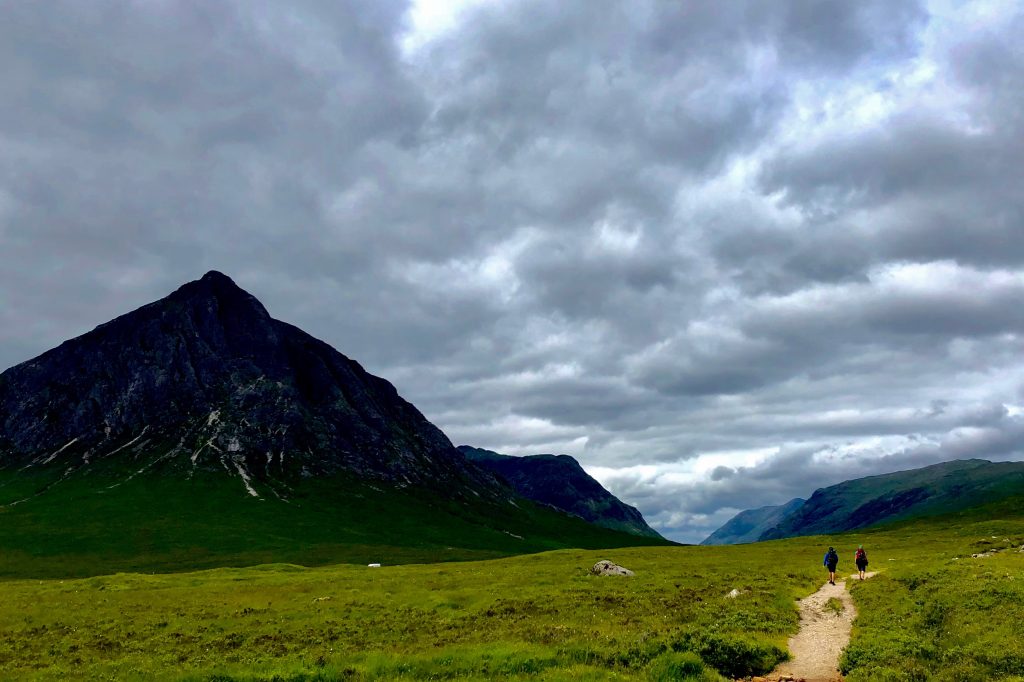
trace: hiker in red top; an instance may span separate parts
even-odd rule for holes
[[[866,553],[862,545],[859,545],[855,553],[855,560],[859,573],[859,580],[865,580],[865,571],[868,564],[868,561]]]

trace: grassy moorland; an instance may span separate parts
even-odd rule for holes
[[[870,541],[892,543],[895,561],[878,564],[883,572],[870,581],[853,585],[852,592],[859,609],[852,640],[840,664],[849,682],[912,682],[932,680],[954,682],[983,682],[989,680],[1024,681],[1024,551],[1024,499],[1017,496],[992,505],[931,520],[923,519],[896,525],[865,536]]]
[[[707,681],[765,673],[785,656],[785,642],[798,625],[794,599],[814,591],[824,579],[819,556],[828,542],[842,550],[841,573],[852,572],[852,549],[864,542],[879,577],[851,586],[860,614],[843,666],[850,682],[938,680],[1024,680],[1024,643],[1019,635],[1024,609],[1024,520],[1018,499],[993,508],[832,538],[800,538],[743,546],[630,548],[607,551],[564,550],[486,561],[370,568],[352,565],[306,568],[280,564],[163,575],[119,574],[78,579],[12,579],[0,583],[0,679],[332,680],[337,679],[686,679]],[[600,558],[609,558],[637,571],[634,578],[596,578],[586,570]],[[969,555],[991,549],[1003,550],[991,557],[972,559]]]
[[[293,679],[320,674],[325,678],[428,679],[544,676],[561,679],[645,676],[650,664],[668,649],[695,649],[707,662],[731,673],[744,674],[771,668],[782,656],[786,635],[796,626],[793,598],[814,588],[818,575],[811,564],[780,575],[774,570],[791,546],[767,552],[693,551],[685,548],[623,549],[611,553],[567,550],[491,561],[385,567],[338,566],[313,569],[276,565],[172,575],[123,574],[79,580],[15,581],[0,584],[0,668],[22,679],[72,676],[123,678],[158,676],[189,679]],[[589,577],[588,567],[608,556],[637,571],[635,579]],[[736,599],[725,597],[735,587],[745,592]]]

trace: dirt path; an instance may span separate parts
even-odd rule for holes
[[[801,601],[800,608],[800,631],[789,640],[788,645],[792,658],[775,669],[765,680],[776,681],[792,680],[810,682],[836,682],[842,679],[838,669],[838,662],[842,651],[849,642],[853,621],[856,616],[856,610],[846,586],[846,581],[838,581],[836,585],[826,584],[814,594]],[[838,613],[825,606],[831,597],[840,600],[844,608]],[[849,580],[857,580],[859,576],[853,575]],[[865,575],[870,578],[875,572],[869,572]]]

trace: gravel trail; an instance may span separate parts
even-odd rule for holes
[[[800,631],[789,640],[788,645],[792,658],[778,666],[764,681],[838,682],[843,679],[838,670],[838,662],[842,651],[849,642],[853,623],[857,612],[846,586],[846,581],[842,580],[833,585],[826,582],[817,592],[801,601],[800,608]],[[844,607],[839,613],[825,607],[830,598],[838,599]],[[868,572],[865,576],[872,577],[876,573]],[[853,575],[849,580],[857,580],[859,576]]]

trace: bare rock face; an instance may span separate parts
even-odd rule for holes
[[[634,576],[634,572],[610,561],[606,560],[601,560],[592,567],[591,573],[598,576]]]

